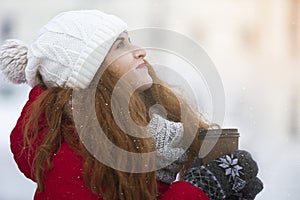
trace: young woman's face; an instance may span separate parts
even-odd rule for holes
[[[145,64],[143,59],[146,55],[146,51],[143,49],[132,44],[131,43],[127,33],[121,33],[112,46],[105,59],[104,60],[104,64],[108,65],[110,70],[119,78],[128,81],[131,86],[136,90],[143,91],[151,87],[153,81],[148,72],[148,69]]]

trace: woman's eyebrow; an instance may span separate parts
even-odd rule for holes
[[[125,37],[119,37],[115,40],[117,41],[120,40],[124,41],[125,39]]]

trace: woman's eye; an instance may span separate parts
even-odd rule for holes
[[[117,48],[117,49],[121,48],[125,46],[124,41],[122,41],[118,43]]]

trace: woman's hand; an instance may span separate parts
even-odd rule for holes
[[[183,136],[183,127],[182,123],[178,122],[173,122],[166,119],[157,114],[153,114],[153,115],[148,127],[149,131],[153,136],[157,152],[156,163],[156,167],[159,169],[156,171],[157,179],[161,181],[169,184],[173,182],[176,178],[177,173],[182,169],[183,163],[187,160],[187,156],[184,149],[180,147],[180,142]],[[166,166],[165,167],[166,163],[172,163]]]
[[[263,185],[261,181],[256,177],[258,172],[258,168],[257,163],[253,160],[251,155],[247,151],[238,150],[230,154],[226,155],[210,162],[204,165],[192,165],[184,177],[184,180],[201,189],[212,199],[216,200],[223,199],[248,199],[246,200],[254,199],[257,194],[263,189]]]

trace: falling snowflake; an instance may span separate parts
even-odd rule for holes
[[[231,156],[227,155],[218,159],[217,162],[221,163],[217,166],[219,166],[226,170],[225,171],[226,176],[229,175],[230,177],[229,181],[230,179],[235,180],[236,175],[238,177],[242,174],[244,173],[239,170],[241,170],[244,168],[238,165],[238,159],[233,157],[232,153]]]

